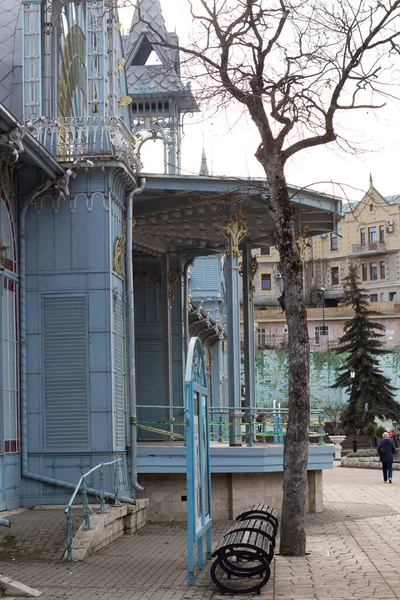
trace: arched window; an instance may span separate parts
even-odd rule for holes
[[[2,266],[4,267],[1,297],[1,308],[2,378],[3,413],[0,417],[2,428],[0,432],[0,442],[4,441],[4,449],[6,453],[19,451],[19,424],[18,420],[19,384],[18,343],[17,305],[18,301],[17,294],[17,274],[15,233],[10,206],[6,197],[2,196],[0,200],[0,238],[7,247],[7,255]]]
[[[87,94],[87,66],[86,17],[85,3],[70,2],[62,7],[58,20],[58,96],[59,116],[66,118],[87,116],[88,111]]]

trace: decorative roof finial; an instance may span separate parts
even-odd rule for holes
[[[203,135],[203,147],[202,154],[200,172],[199,170],[199,175],[204,176],[208,176],[209,174],[207,159],[204,146],[204,133]]]

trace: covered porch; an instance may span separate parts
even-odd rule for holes
[[[283,477],[283,438],[285,434],[285,411],[277,408],[275,412],[256,406],[255,387],[253,280],[256,272],[251,253],[252,247],[277,244],[268,213],[268,197],[264,181],[152,175],[147,177],[143,193],[135,197],[133,238],[135,281],[135,313],[137,380],[137,417],[138,445],[137,452],[139,481],[145,488],[144,495],[150,499],[149,517],[158,520],[178,520],[186,518],[184,406],[184,368],[189,335],[198,335],[202,341],[211,399],[211,460],[214,514],[216,518],[228,518],[251,501],[271,503],[278,508],[281,504]],[[220,317],[191,303],[188,294],[190,267],[196,257],[222,254],[222,269],[224,277],[224,310]],[[336,198],[293,188],[291,192],[299,234],[305,237],[335,230],[342,203]],[[333,467],[333,446],[321,444],[321,422],[318,415],[311,415],[307,509],[315,513],[322,508],[322,469]],[[240,337],[240,291],[243,296],[244,339],[242,366]],[[243,366],[244,386],[241,372]]]

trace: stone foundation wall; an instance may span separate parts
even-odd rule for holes
[[[107,513],[99,514],[92,514],[90,519],[93,530],[84,531],[84,522],[80,527],[73,540],[72,551],[73,560],[82,560],[91,554],[107,546],[118,538],[124,534],[132,534],[146,525],[147,516],[148,498],[137,499],[136,505],[109,506]],[[91,507],[95,510],[94,506]]]
[[[280,515],[283,492],[283,472],[270,472],[268,473],[213,473],[211,477],[212,497],[212,509],[213,519],[219,520],[234,519],[240,511],[250,505],[257,503],[270,504]],[[187,516],[186,487],[186,475],[182,473],[166,474],[159,473],[155,474],[141,474],[140,480],[145,489],[143,493],[149,500],[149,505],[147,511],[147,517],[152,520],[161,522],[178,521],[186,521]],[[322,470],[308,471],[307,512],[320,512],[323,508]]]
[[[349,458],[345,457],[341,459],[341,466],[344,467],[359,468],[378,469],[382,469],[381,463],[379,457],[360,457],[358,458],[354,457]],[[393,470],[400,470],[400,463],[395,462],[393,465]]]

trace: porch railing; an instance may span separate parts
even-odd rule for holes
[[[255,407],[251,409],[244,407],[212,407],[209,412],[210,442],[217,444],[227,444],[233,440],[236,445],[245,445],[252,446],[256,443],[269,443],[276,444],[283,443],[286,434],[288,415],[288,409],[278,407]],[[183,416],[184,412],[183,408],[177,406],[170,408],[160,405],[138,405],[138,417],[133,423],[146,439],[146,431],[148,435],[146,440],[153,439],[157,436],[165,441],[185,441],[185,424]],[[310,443],[323,444],[325,435],[323,410],[311,409],[309,435]],[[140,416],[140,409],[145,409],[152,415],[143,420]],[[168,419],[163,418],[167,409],[169,413]],[[171,417],[171,412],[178,417]]]
[[[100,157],[115,158],[124,161],[135,171],[139,166],[139,161],[135,148],[135,139],[129,130],[120,119],[113,117],[78,117],[74,118],[42,118],[32,123],[32,131],[37,140],[48,149],[53,156],[62,162],[72,161],[78,158],[87,157]]]

